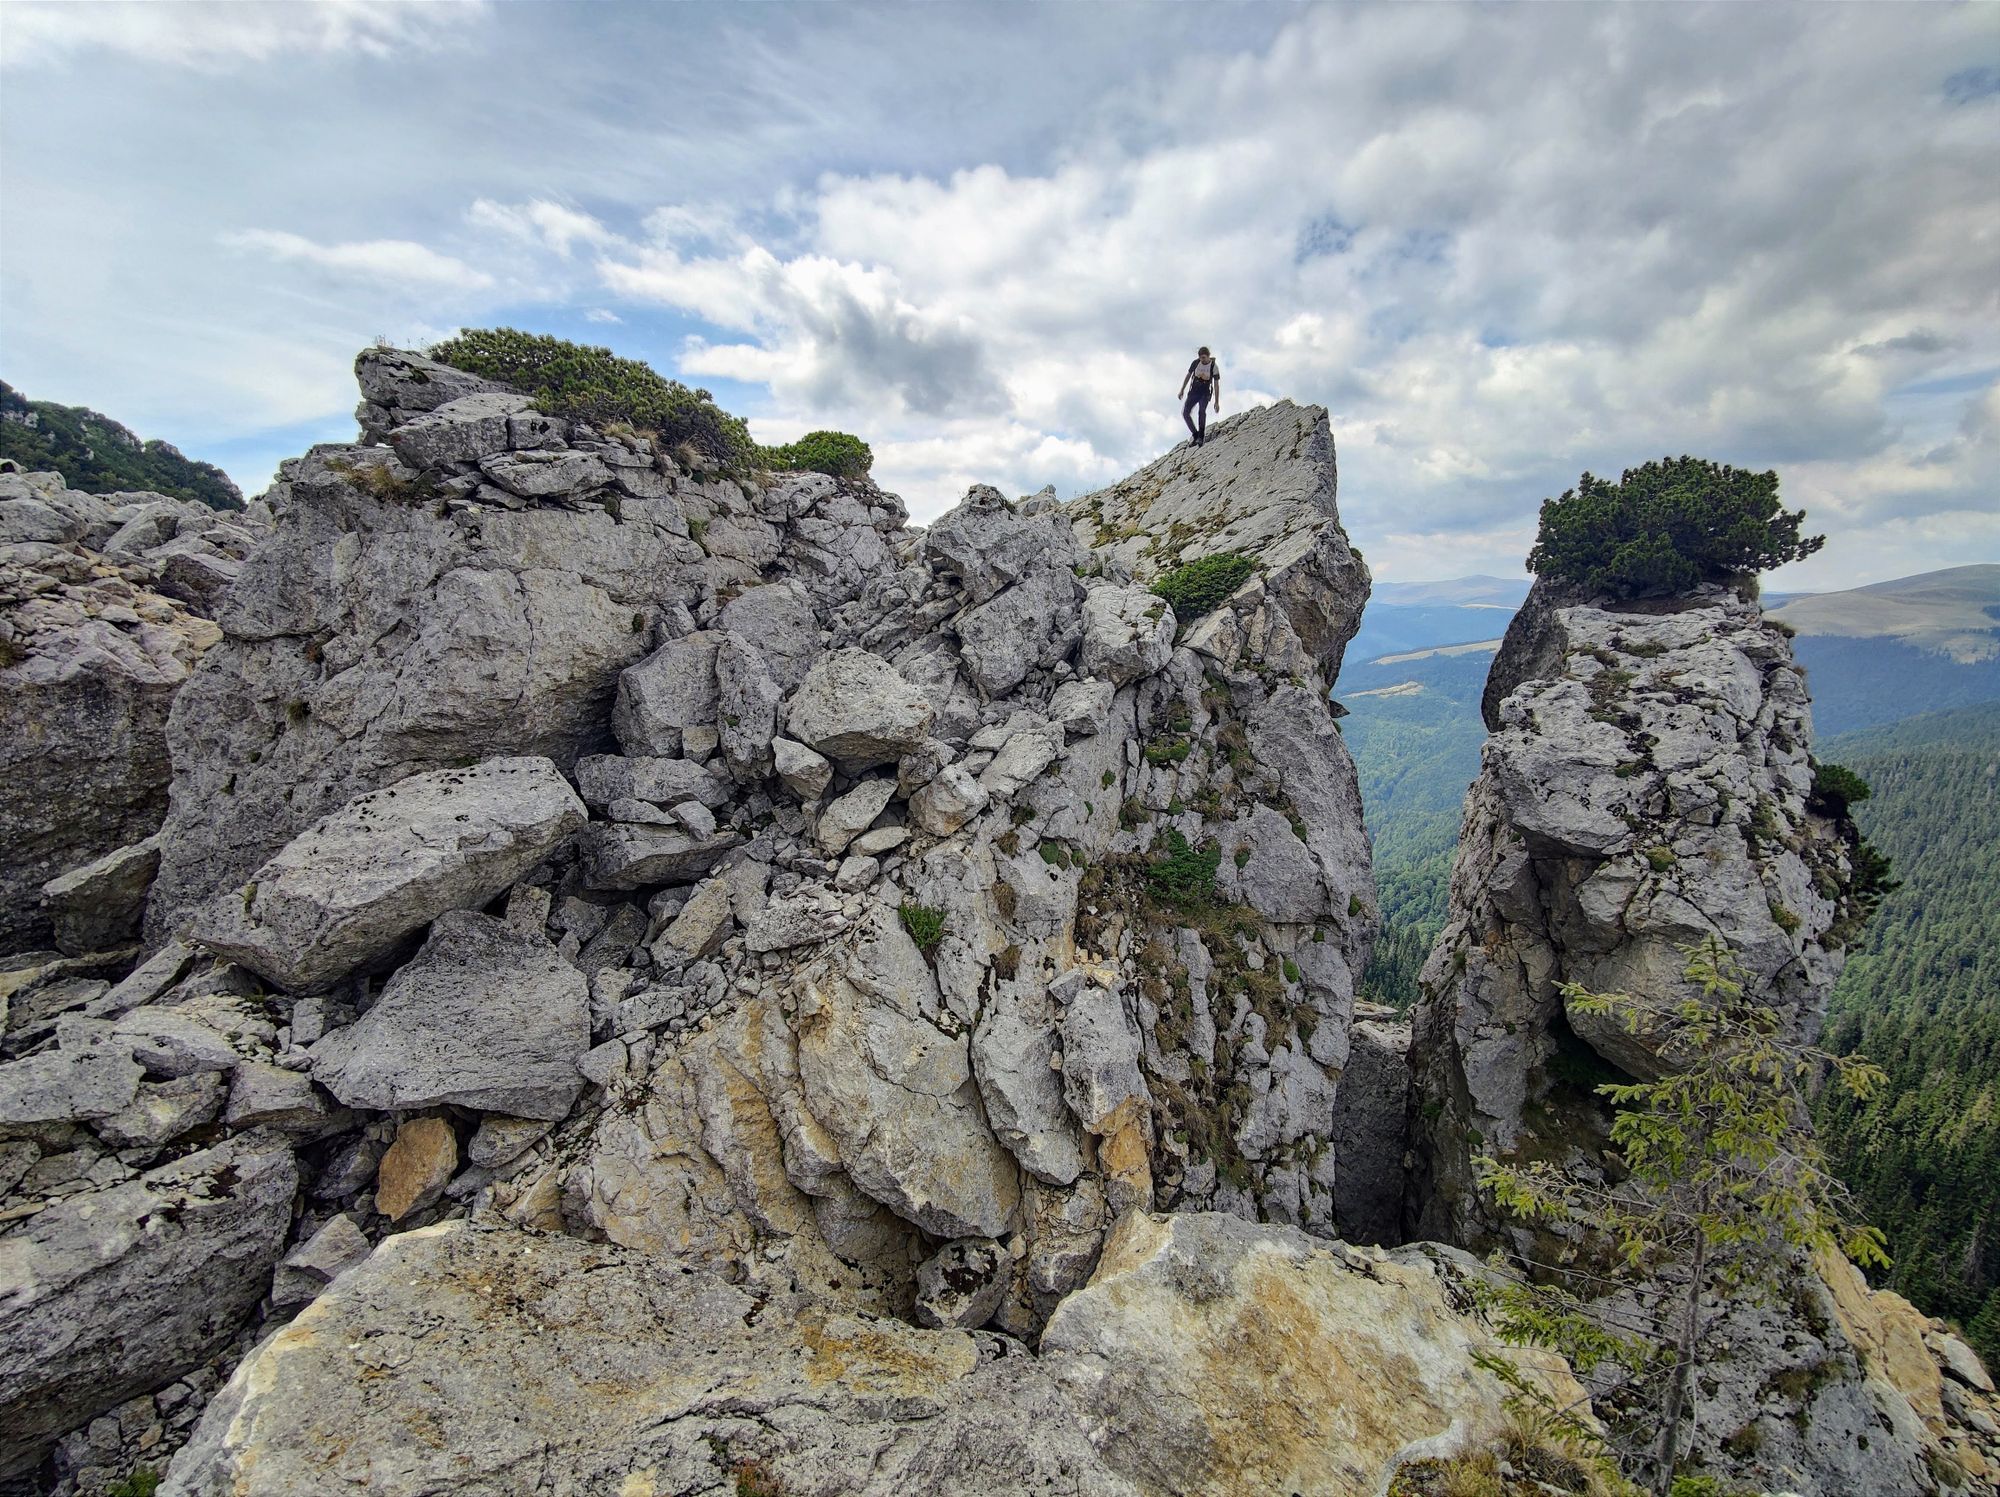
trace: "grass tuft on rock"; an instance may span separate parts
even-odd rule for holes
[[[903,924],[920,951],[928,957],[940,943],[945,933],[945,912],[942,908],[906,901],[901,904],[899,911]]]

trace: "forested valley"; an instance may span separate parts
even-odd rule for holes
[[[1866,1103],[1829,1091],[1818,1100],[1818,1122],[1833,1166],[1854,1191],[1862,1213],[1887,1233],[1894,1264],[1879,1278],[1929,1312],[1957,1319],[1989,1366],[2000,1365],[2000,896],[2000,704],[1918,717],[1827,741],[1819,757],[1847,765],[1870,783],[1873,795],[1852,809],[1865,835],[1892,859],[1901,886],[1887,896],[1849,960],[1831,1000],[1824,1044],[1836,1053],[1860,1052],[1887,1070],[1889,1083]]]

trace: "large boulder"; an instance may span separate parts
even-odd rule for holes
[[[586,822],[586,812],[566,781],[548,759],[525,757],[491,760],[470,769],[433,771],[358,798],[295,838],[237,892],[217,900],[195,926],[200,942],[292,992],[306,992],[331,984],[447,911],[482,905],[539,862]]]
[[[441,1492],[820,1492],[885,1497],[1061,1490],[1082,1497],[1134,1497],[1135,1487],[1107,1471],[1045,1369],[1004,1337],[914,1328],[789,1294],[746,1287],[612,1244],[477,1228],[456,1221],[391,1237],[242,1363],[171,1466],[160,1497],[287,1497],[352,1487],[378,1497],[426,1497]]]
[[[583,1085],[575,1063],[590,1045],[589,994],[585,978],[538,933],[524,933],[474,911],[452,911],[438,917],[420,954],[393,977],[362,1019],[321,1039],[311,1050],[313,1077],[347,1105],[400,1112],[449,1103],[512,1116],[558,1121],[568,1113]]]
[[[878,905],[860,930],[803,973],[797,984],[799,1073],[803,1103],[834,1143],[840,1163],[861,1189],[927,1231],[943,1237],[999,1236],[1008,1229],[1020,1196],[1015,1162],[986,1126],[964,1036],[949,1034],[927,1017],[926,993],[935,990],[926,962],[894,913]]]
[[[127,1183],[71,1197],[44,1209],[0,1241],[0,1478],[30,1467],[55,1437],[96,1415],[202,1364],[228,1343],[263,1296],[290,1227],[297,1172],[290,1148],[248,1138],[193,1153]]]
[[[922,744],[936,713],[932,703],[888,663],[864,650],[849,648],[831,652],[815,661],[790,701],[786,722],[788,735],[852,773],[880,764],[891,763]]]
[[[1112,1230],[1092,1282],[1058,1306],[1042,1336],[1042,1357],[1095,1430],[1105,1463],[1141,1491],[1190,1497],[1235,1497],[1244,1493],[1313,1493],[1331,1497],[1379,1497],[1403,1461],[1491,1449],[1512,1426],[1511,1390],[1479,1360],[1505,1358],[1565,1407],[1586,1397],[1557,1356],[1505,1347],[1464,1308],[1477,1261],[1444,1249],[1358,1250],[1288,1229],[1211,1214],[1163,1217],[1131,1212]]]

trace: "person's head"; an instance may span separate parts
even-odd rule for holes
[[[1210,357],[1210,348],[1203,346],[1198,349],[1198,357]]]

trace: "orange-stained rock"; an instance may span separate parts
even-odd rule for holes
[[[404,1122],[378,1167],[375,1208],[392,1222],[438,1199],[458,1166],[458,1145],[450,1125],[443,1118],[425,1117]]]

